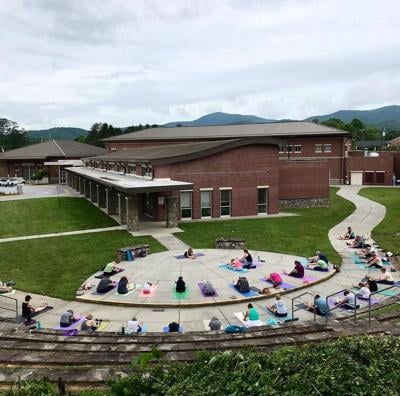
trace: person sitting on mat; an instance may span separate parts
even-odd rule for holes
[[[129,335],[142,332],[143,325],[142,323],[138,321],[136,317],[133,317],[131,321],[130,319],[127,323],[126,332]]]
[[[325,316],[327,312],[327,308],[326,299],[317,294],[314,299],[314,303],[312,304],[307,303],[309,302],[305,302],[306,309],[311,312],[315,312],[317,314],[321,316]]]
[[[186,286],[182,276],[179,276],[177,281],[175,282],[176,284],[176,292],[178,293],[182,293],[186,291]]]
[[[246,277],[239,277],[238,280],[234,286],[237,291],[241,293],[246,293],[250,291],[250,288],[249,283]]]
[[[103,277],[105,278],[101,279],[97,287],[97,293],[101,293],[102,294],[107,292],[111,290],[115,287],[115,283],[108,277]]]
[[[326,255],[320,252],[321,251],[316,251],[316,255],[308,258],[308,262],[311,263],[316,263],[320,260],[322,260],[326,262],[327,265],[329,262],[329,261]]]
[[[94,331],[96,330],[98,326],[94,320],[93,319],[93,315],[89,313],[89,314],[86,315],[84,320],[81,325],[81,331]]]
[[[394,280],[392,274],[387,270],[388,269],[384,267],[382,268],[381,269],[381,274],[379,278],[377,280],[376,278],[376,283],[390,285],[394,285]]]
[[[353,241],[351,242],[346,242],[347,246],[348,246],[351,248],[359,249],[364,248],[368,245],[365,244],[365,239],[363,236],[357,235]]]
[[[367,259],[371,258],[372,254],[376,252],[376,249],[370,245],[363,249],[358,253],[356,253],[360,259]]]
[[[109,263],[104,267],[103,271],[103,275],[106,276],[111,276],[122,271],[123,269],[117,266],[115,261]]]
[[[326,271],[328,268],[328,264],[323,260],[319,260],[315,263],[309,263],[307,266],[307,268],[312,269],[318,271]]]
[[[74,317],[74,314],[72,310],[68,310],[62,314],[60,320],[60,327],[68,327],[72,325],[72,324],[80,319],[80,316],[78,320],[78,318]]]
[[[211,320],[208,325],[211,331],[216,331],[221,329],[221,322],[218,318],[214,316]]]
[[[215,295],[215,291],[214,287],[211,282],[212,281],[205,281],[203,285],[203,294],[207,296],[211,296]]]
[[[364,283],[364,282],[368,284],[369,289],[372,293],[378,291],[378,286],[376,280],[371,277],[370,275],[366,274],[364,278],[362,279],[360,283]]]
[[[151,283],[147,281],[146,281],[143,286],[143,289],[142,290],[143,294],[149,294],[151,293],[152,283]]]
[[[368,286],[368,283],[366,282],[360,282],[358,285],[359,290],[358,291],[356,294],[357,298],[365,300],[367,300],[370,298],[371,292]]]
[[[270,273],[268,277],[266,274],[265,278],[268,282],[272,283],[274,288],[279,288],[279,285],[282,284],[283,281],[282,278],[279,273],[277,273],[273,272],[275,273]]]
[[[133,284],[129,284],[128,278],[126,276],[122,276],[119,281],[118,284],[117,293],[120,294],[126,294],[130,291],[133,290]]]
[[[347,229],[347,231],[344,236],[341,236],[337,239],[342,240],[351,240],[355,239],[355,234],[351,227],[349,226]]]
[[[295,266],[294,269],[290,272],[288,273],[284,272],[289,276],[290,276],[298,278],[303,278],[304,276],[304,268],[300,261],[297,260],[294,262]]]
[[[239,271],[241,271],[243,267],[243,263],[238,259],[231,259],[230,263],[227,264],[227,266],[234,270]]]
[[[281,298],[282,297],[278,294],[277,293],[275,303],[268,305],[267,304],[267,309],[279,317],[286,317],[288,313],[285,303]]]
[[[168,332],[179,332],[179,327],[180,327],[178,323],[174,321],[170,323],[169,322],[168,328]]]
[[[248,304],[248,309],[244,312],[243,313],[243,320],[245,321],[249,320],[252,321],[259,320],[259,314],[257,310],[255,309],[251,303]]]
[[[377,252],[373,252],[372,251],[371,256],[368,260],[364,261],[366,263],[364,264],[366,268],[370,268],[373,267],[382,269],[383,268],[383,264],[381,259]]]
[[[13,290],[12,283],[10,282],[4,282],[4,283],[0,281],[0,294],[9,293],[11,293]]]
[[[247,249],[244,249],[243,252],[244,253],[241,259],[239,261],[243,263],[243,268],[250,269],[250,268],[254,268],[253,261],[253,259],[251,255]]]
[[[196,259],[196,257],[194,253],[192,248],[190,246],[186,252],[185,250],[184,256],[185,258],[192,259]]]
[[[33,298],[29,295],[26,295],[23,303],[22,304],[22,315],[25,320],[25,324],[30,324],[35,322],[36,321],[32,320],[32,315],[38,313],[43,310],[47,308],[47,303],[44,303],[40,306],[36,308],[33,307],[30,302]]]
[[[337,299],[335,302],[335,306],[340,306],[345,308],[352,309],[358,308],[358,305],[356,308],[355,303],[355,299],[356,297],[354,293],[348,290],[345,290],[343,294],[344,294],[344,297],[341,299]]]

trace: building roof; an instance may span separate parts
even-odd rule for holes
[[[237,147],[253,144],[259,145],[262,144],[268,144],[272,145],[287,144],[284,140],[275,138],[261,137],[259,138],[252,138],[223,140],[205,141],[189,143],[167,144],[159,146],[141,147],[121,150],[93,157],[86,158],[96,160],[130,162],[150,162],[155,165],[167,164],[196,159],[211,155]]]
[[[172,180],[168,178],[160,179],[125,174],[125,175],[115,172],[110,171],[106,172],[82,167],[73,167],[71,168],[64,168],[68,171],[78,176],[82,176],[86,178],[108,187],[113,188],[119,191],[130,193],[156,192],[167,191],[173,191],[191,188],[193,187],[193,183]]]
[[[55,158],[79,158],[101,154],[105,152],[103,148],[69,140],[51,140],[41,143],[27,146],[13,150],[8,151],[0,154],[0,160],[25,159],[38,159]]]
[[[388,142],[389,145],[400,145],[400,136],[397,137],[393,139]]]
[[[111,137],[104,139],[106,142],[120,141],[154,140],[193,139],[225,139],[249,137],[262,137],[260,136],[273,137],[304,136],[315,135],[347,135],[348,132],[316,123],[305,121],[297,122],[282,122],[255,124],[235,125],[208,126],[190,127],[176,127],[172,128],[166,127],[158,127]]]
[[[386,146],[387,142],[386,141],[378,140],[368,140],[366,141],[356,141],[355,145],[359,148],[370,148]]]

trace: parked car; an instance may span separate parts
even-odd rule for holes
[[[2,177],[4,178],[0,178],[0,186],[11,187],[17,186],[19,184],[24,184],[25,182],[25,180],[23,178],[19,177]]]

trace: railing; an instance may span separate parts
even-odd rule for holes
[[[329,300],[330,298],[339,294],[344,293],[344,292],[349,289],[344,289],[327,296],[326,299],[326,309],[325,322],[327,325],[328,321],[328,317],[330,312],[341,307],[341,305],[336,305],[331,308],[330,309]],[[355,297],[353,314],[354,318],[354,323],[358,322],[357,321],[357,311],[358,307],[357,300],[357,296],[355,292],[350,291],[350,293],[354,294]]]
[[[374,295],[378,294],[383,291],[392,289],[400,286],[399,284],[395,284],[391,285],[388,285],[390,286],[386,288],[381,290],[377,290],[376,292],[372,292],[369,297],[368,300],[368,322],[369,328],[371,325],[371,299]]]
[[[11,311],[11,312],[15,312],[15,317],[17,320],[18,314],[18,300],[14,298],[0,294],[0,309]],[[14,302],[15,304],[15,310],[14,308],[10,308],[3,306],[3,304],[4,300],[1,299],[6,299]],[[11,305],[13,305],[12,303]]]
[[[312,293],[307,291],[299,295],[294,297],[291,301],[292,301],[292,319],[295,319],[294,315],[294,311],[295,312],[302,309],[304,308],[300,308],[294,309],[294,304],[295,300],[305,295],[309,295],[311,296],[313,301],[314,301],[315,297]],[[316,313],[315,309],[313,310],[314,320],[313,318],[314,324],[316,321]]]

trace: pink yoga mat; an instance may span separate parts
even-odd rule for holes
[[[154,296],[159,285],[152,285],[151,288],[150,293],[147,294],[143,293],[143,288],[141,291],[139,295],[139,297],[147,298],[150,297],[154,297]]]

